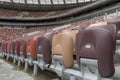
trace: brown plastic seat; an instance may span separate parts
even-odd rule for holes
[[[80,62],[80,58],[84,58],[93,59],[97,60],[98,65],[98,69],[100,73],[101,76],[104,77],[109,77],[113,76],[115,69],[114,71],[113,55],[114,50],[113,52],[113,50],[115,45],[114,42],[113,38],[110,31],[106,29],[102,28],[91,28],[93,29],[88,29],[79,31],[76,37],[76,45],[77,59],[79,64]],[[112,27],[114,27],[113,25]]]
[[[11,41],[8,41],[7,44],[7,53],[10,53],[11,45]]]
[[[21,40],[20,48],[20,52],[23,52],[24,57],[26,58],[27,57],[26,48],[26,40],[24,39]]]
[[[26,44],[26,50],[27,54],[31,53],[30,54],[33,60],[36,60],[37,59],[36,46],[36,40],[38,39],[39,35],[35,36],[31,38],[28,38]]]
[[[52,42],[52,55],[61,55],[63,60],[64,66],[67,68],[73,67],[74,63],[73,54],[75,50],[75,38],[78,31],[79,30],[64,30],[66,31],[62,31],[62,32],[55,35],[54,36]]]

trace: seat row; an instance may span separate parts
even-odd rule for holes
[[[11,57],[12,58],[14,63],[18,62],[18,66],[22,65],[21,64],[21,63],[25,63],[25,70],[27,70],[29,66],[34,66],[33,72],[35,75],[38,71],[38,67],[42,70],[47,70],[55,72],[60,78],[61,76],[61,80],[102,80],[104,79],[111,80],[115,77],[119,78],[120,80],[120,76],[116,75],[118,71],[116,71],[119,66],[115,66],[117,64],[119,65],[119,61],[118,57],[120,53],[120,40],[119,42],[120,36],[120,27],[119,29],[120,24],[120,20],[119,19],[117,20],[113,20],[104,22],[100,22],[95,24],[90,25],[86,28],[80,27],[69,29],[64,29],[54,30],[50,32],[43,34],[36,35],[32,37],[23,38],[15,40],[7,41],[2,41],[1,46],[1,53],[4,58],[5,56],[8,61]]]

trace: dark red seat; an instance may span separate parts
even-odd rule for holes
[[[18,56],[20,55],[20,40],[16,40],[15,43],[15,51]]]
[[[113,76],[115,70],[114,69],[113,58],[114,46],[115,46],[114,42],[113,37],[110,31],[106,29],[102,28],[94,28],[92,29],[80,30],[76,37],[76,45],[77,59],[79,64],[80,62],[80,58],[84,58],[93,59],[97,60],[98,68],[99,71],[101,76],[104,77],[109,77]],[[108,26],[110,25],[105,25]],[[112,27],[114,27],[113,25]]]
[[[38,38],[36,42],[36,50],[37,54],[42,54],[43,51],[41,50],[43,50],[41,44],[41,40],[43,36],[42,36]]]
[[[108,24],[115,24],[116,26],[116,32],[117,36],[116,39],[119,40],[120,40],[120,19],[114,19],[109,21],[108,20]]]
[[[14,54],[15,52],[15,41],[11,41],[11,53]]]
[[[33,60],[36,60],[37,59],[36,46],[36,42],[39,36],[38,34],[37,36],[31,37],[33,38],[28,38],[26,44],[26,50],[28,56],[30,54]]]
[[[24,39],[21,40],[20,48],[20,52],[22,52],[25,58],[27,57],[26,48],[26,40]]]
[[[51,54],[52,40],[53,37],[56,32],[53,32],[46,34],[41,37],[38,38],[36,46],[37,46],[37,54],[43,54],[44,61],[49,64],[51,63],[52,59]]]
[[[2,41],[1,44],[1,52],[5,52],[5,41]]]
[[[116,25],[112,24],[105,23],[107,24],[105,25],[99,25],[91,27],[85,28],[88,29],[93,29],[100,28],[108,30],[111,34],[113,38],[114,44],[116,44],[116,36],[117,38],[116,33]],[[115,54],[116,46],[114,46],[113,50],[113,54]]]

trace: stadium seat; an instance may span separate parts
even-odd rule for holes
[[[25,60],[25,70],[29,69],[28,68],[28,65],[33,66],[33,61],[36,61],[37,59],[36,46],[36,40],[38,39],[39,35],[37,35],[32,37],[31,37],[27,39],[26,44],[26,48],[27,58]]]
[[[97,80],[101,80],[103,78],[109,78],[113,76],[114,74],[115,69],[114,68],[114,64],[113,55],[115,48],[114,50],[116,43],[115,45],[115,40],[112,38],[116,38],[110,33],[113,31],[113,34],[115,30],[114,30],[116,26],[114,25],[108,25],[104,26],[106,25],[102,26],[98,28],[87,28],[89,29],[79,31],[76,37],[76,46],[77,60],[79,64],[82,67],[80,67],[82,75],[83,80],[94,80],[92,79]],[[109,27],[114,27],[112,28]],[[107,26],[107,30],[106,28]]]
[[[117,19],[113,19],[109,21],[108,20],[108,24],[115,24],[116,26],[116,54],[118,54],[119,57],[120,55],[120,19],[118,17]],[[118,56],[116,56],[116,57],[117,57]],[[116,58],[115,57],[115,59],[116,59]],[[120,63],[120,60],[119,61]]]
[[[58,76],[62,77],[63,75],[63,73],[64,69],[68,68],[72,68],[74,65],[74,59],[75,45],[75,41],[76,35],[78,31],[79,30],[65,30],[61,32],[57,34],[56,33],[52,40],[52,49],[53,61],[54,67],[55,65],[54,69]]]
[[[5,59],[9,60],[10,56],[10,53],[11,41],[7,41],[7,53],[6,54],[7,58]]]
[[[17,58],[19,59],[18,62],[18,66],[20,66],[21,62],[24,63],[24,59],[27,58],[26,47],[26,39],[21,39],[20,48],[20,56]]]
[[[36,42],[37,43],[36,46],[37,58],[38,56],[37,60],[38,61],[33,63],[35,63],[34,66],[34,74],[38,73],[35,71],[37,71],[36,67],[37,69],[37,65],[43,70],[47,69],[51,69],[49,70],[53,69],[53,66],[51,65],[52,59],[51,51],[52,43],[52,39],[56,32],[57,33],[56,31],[55,31],[51,31],[53,32],[47,33],[38,38]]]
[[[18,61],[18,57],[20,56],[20,46],[21,42],[20,41],[22,40],[19,39],[17,40],[15,40],[15,51],[13,63],[17,63],[15,62]]]
[[[11,56],[12,60],[15,54],[15,41],[13,41],[15,40],[11,41],[11,53],[10,58]]]
[[[114,24],[109,24],[106,22],[98,22],[100,23],[96,23],[91,25],[86,28],[86,29],[90,29],[103,28],[107,30],[111,33],[113,38],[114,44],[116,44],[116,37],[117,39],[116,33],[117,29],[116,31],[117,26]],[[116,46],[114,46],[113,51],[114,51],[113,54],[115,54]],[[114,27],[113,28],[113,26],[114,26]]]
[[[2,41],[1,44],[1,53],[2,57],[5,57],[6,49],[5,51],[6,47],[5,49],[6,45],[5,41]]]

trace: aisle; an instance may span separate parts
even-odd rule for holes
[[[29,68],[27,71],[23,71],[24,69],[24,64],[22,65],[18,68],[17,64],[13,64],[12,62],[14,62],[12,60],[8,61],[6,61],[3,57],[2,59],[0,54],[0,80],[59,80],[56,74],[52,72],[47,71],[43,71],[39,69],[38,73],[39,72],[35,77],[33,74],[33,67]]]
[[[7,63],[1,59],[0,60],[0,80],[34,80],[33,77],[32,77],[26,73],[22,71],[14,70],[13,66]]]

